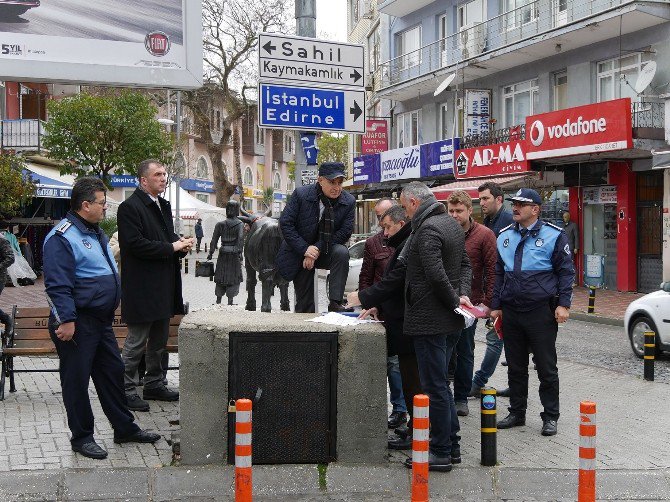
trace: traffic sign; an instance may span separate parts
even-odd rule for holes
[[[300,86],[290,86],[265,83],[259,83],[259,127],[304,130],[324,130],[338,132],[348,132],[361,134],[365,132],[365,115],[364,110],[365,92],[361,90],[349,90]]]
[[[364,69],[364,49],[362,45],[350,44],[274,34],[259,34],[259,76],[261,81],[290,81],[308,84],[334,85],[341,87],[349,87],[364,88],[365,84]]]

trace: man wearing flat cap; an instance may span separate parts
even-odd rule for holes
[[[313,276],[316,268],[329,269],[329,311],[342,311],[349,310],[342,303],[349,266],[349,252],[345,244],[352,234],[355,209],[355,198],[341,188],[345,177],[344,164],[335,162],[327,162],[319,167],[317,183],[296,188],[281,215],[279,222],[283,238],[276,260],[277,267],[282,277],[289,281],[293,281],[296,299],[295,312],[315,312]]]
[[[572,253],[565,232],[559,227],[539,219],[542,201],[540,196],[534,189],[522,188],[511,198],[514,223],[502,229],[497,239],[498,257],[492,303],[491,318],[502,317],[502,329],[505,352],[508,364],[508,379],[510,395],[509,415],[497,424],[498,430],[525,425],[528,391],[528,378],[529,352],[533,353],[540,383],[539,396],[544,409],[541,415],[543,422],[541,433],[544,437],[557,434],[557,421],[559,417],[559,381],[557,365],[556,342],[558,323],[563,323],[568,319],[575,273],[572,258]]]

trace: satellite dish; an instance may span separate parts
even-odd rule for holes
[[[653,79],[655,75],[657,69],[657,65],[655,61],[649,61],[641,70],[639,76],[635,84],[634,89],[637,94],[641,94],[649,85]]]
[[[456,73],[451,73],[453,74],[448,75],[445,79],[436,89],[434,93],[434,97],[436,97],[448,88],[448,87],[456,77]]]

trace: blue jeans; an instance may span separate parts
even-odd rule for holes
[[[475,347],[474,337],[476,329],[477,321],[476,319],[472,326],[461,331],[455,350],[457,359],[456,368],[454,375],[454,400],[457,402],[466,402],[471,388],[474,368],[474,345]]]
[[[422,389],[428,396],[430,400],[429,412],[432,436],[430,443],[430,449],[433,454],[440,457],[448,457],[453,449],[459,445],[460,438],[459,433],[460,427],[451,390],[448,383],[448,362],[461,331],[446,335],[418,336],[413,337]]]
[[[485,387],[489,379],[493,374],[500,358],[503,348],[503,340],[499,338],[494,329],[490,329],[486,335],[486,343],[487,345],[484,357],[482,361],[480,369],[476,372],[472,381],[472,385],[476,387]]]
[[[387,356],[387,375],[390,392],[390,399],[393,407],[391,411],[406,413],[407,409],[402,387],[402,380],[399,365],[398,355]]]

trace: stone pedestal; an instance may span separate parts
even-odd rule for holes
[[[380,324],[365,324],[348,327],[340,327],[305,321],[317,314],[268,313],[248,312],[233,307],[227,310],[207,310],[191,313],[184,318],[179,328],[181,461],[185,465],[216,464],[224,463],[227,456],[229,333],[304,333],[338,332],[337,427],[336,451],[338,463],[386,463],[387,423],[386,348],[384,327]]]

